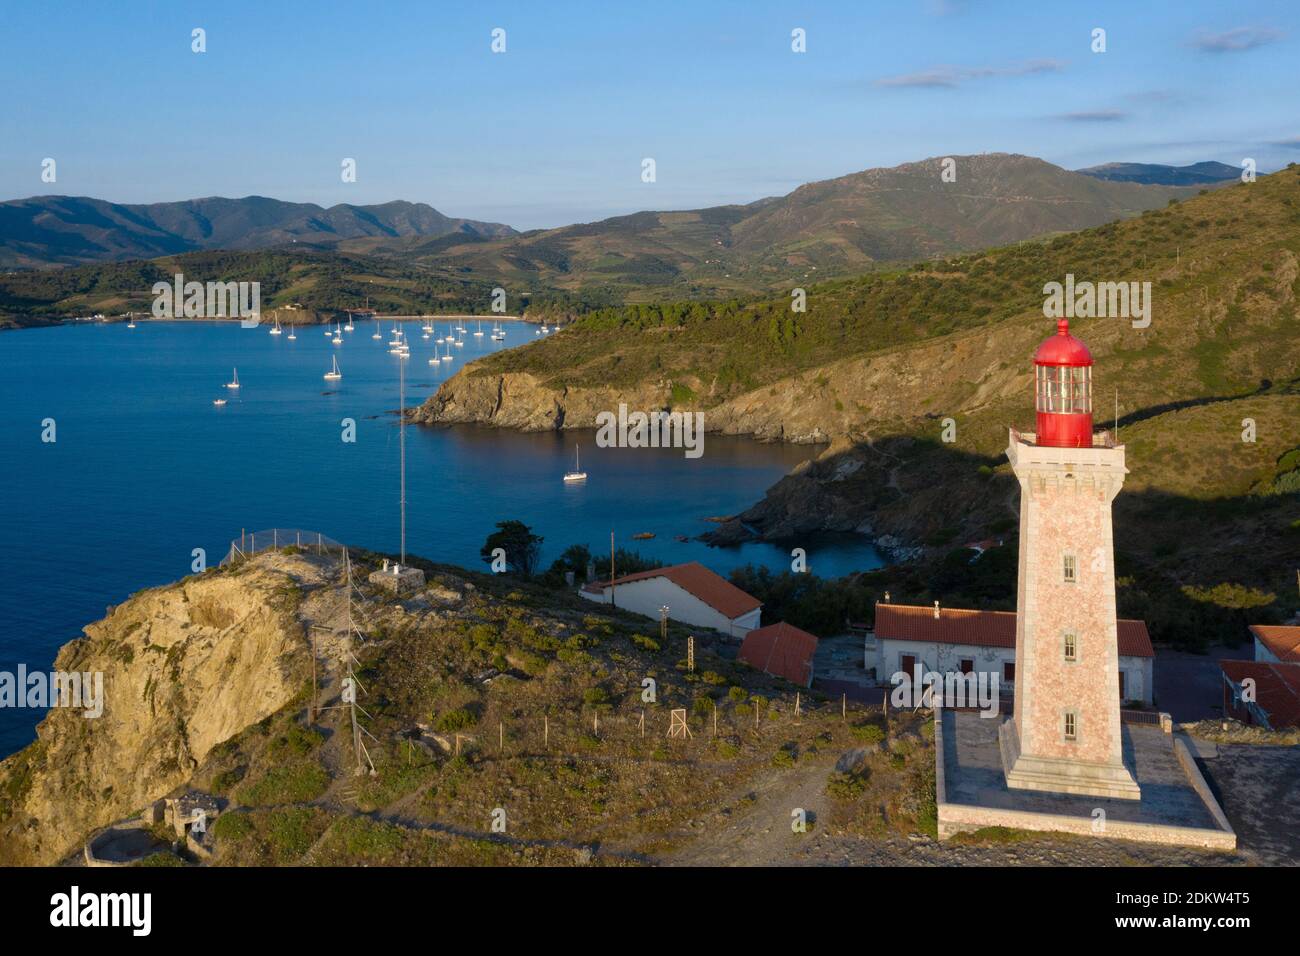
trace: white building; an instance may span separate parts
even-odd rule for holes
[[[662,608],[666,606],[669,619],[701,628],[709,628],[735,638],[743,638],[749,631],[758,628],[761,614],[761,602],[696,561],[618,577],[614,581],[595,582],[584,585],[578,592],[583,598],[637,613],[659,621]]]
[[[867,636],[865,665],[868,670],[874,668],[878,682],[889,685],[891,676],[900,672],[911,675],[918,663],[927,671],[942,673],[986,672],[996,674],[1003,694],[1013,694],[1015,682],[1016,613],[876,603],[875,632]],[[1120,700],[1153,705],[1153,670],[1154,652],[1144,621],[1117,619],[1119,687]]]
[[[1249,629],[1254,641],[1254,660],[1258,662],[1287,663],[1300,662],[1300,626],[1251,625]]]

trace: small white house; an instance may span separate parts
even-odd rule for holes
[[[876,603],[875,632],[867,637],[867,669],[875,668],[877,681],[889,685],[892,675],[901,672],[911,675],[918,663],[925,671],[996,674],[1002,693],[1009,695],[1014,692],[1016,612],[958,609]],[[1154,652],[1144,621],[1117,619],[1119,685],[1121,701],[1139,701],[1148,707],[1153,704],[1153,672]]]
[[[1254,658],[1256,662],[1290,663],[1300,662],[1300,626],[1285,626],[1251,625],[1249,629],[1254,641]]]
[[[698,562],[691,562],[632,574],[609,581],[587,583],[578,592],[583,598],[613,606],[659,620],[664,606],[669,619],[701,628],[709,628],[735,638],[743,638],[749,631],[758,628],[761,614],[761,602]]]

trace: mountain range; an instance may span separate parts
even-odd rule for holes
[[[448,217],[426,204],[399,201],[367,206],[341,204],[326,208],[310,203],[294,203],[256,196],[235,199],[216,197],[141,205],[120,204],[87,197],[40,196],[0,203],[0,268],[15,269],[142,259],[205,250],[254,250],[295,243],[329,244],[362,237],[443,236],[454,233],[482,239],[516,234],[511,226]]]
[[[943,180],[944,158],[932,158],[895,167],[871,169],[801,186],[787,195],[746,204],[667,212],[646,212],[500,238],[449,236],[431,240],[370,238],[340,244],[357,252],[393,255],[516,287],[535,288],[540,284],[571,291],[606,288],[625,301],[649,301],[672,297],[719,297],[797,284],[806,279],[860,273],[884,265],[940,256],[1095,226],[1133,215],[1195,193],[1195,187],[1117,182],[1066,170],[1037,158],[1014,154],[992,153],[952,157],[955,182]]]
[[[1082,174],[1109,181],[1178,186],[1212,185],[1237,179],[1241,173],[1240,168],[1218,162],[1201,162],[1181,167],[1158,164],[1130,163],[1110,163],[1078,170]]]
[[[594,222],[519,233],[507,225],[451,218],[424,204],[393,202],[372,206],[337,205],[329,208],[260,197],[195,199],[183,202],[129,205],[82,197],[44,196],[0,203],[0,268],[19,269],[143,259],[207,250],[249,251],[298,244],[365,256],[380,256],[462,277],[497,283],[521,292],[543,289],[603,296],[604,300],[648,301],[665,297],[716,298],[780,287],[803,279],[860,273],[880,266],[941,256],[1095,226],[1157,207],[1195,192],[1194,184],[1165,185],[1122,181],[1095,171],[1073,172],[1029,156],[992,153],[952,157],[952,182],[943,178],[944,157],[868,170],[801,186],[787,195],[744,204],[675,211],[645,211]]]

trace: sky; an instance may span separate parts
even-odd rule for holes
[[[326,205],[404,200],[429,203],[447,215],[508,223],[520,229],[550,227],[647,209],[695,208],[785,194],[803,183],[934,156],[1018,151],[1073,169],[1113,161],[1173,163],[1254,158],[1263,172],[1300,159],[1300,100],[1295,67],[1300,61],[1300,5],[1291,0],[1080,3],[923,0],[781,3],[762,0],[611,0],[496,3],[260,0],[30,3],[6,0],[0,35],[0,200],[44,194],[84,195],[130,204],[252,194]],[[56,183],[42,182],[42,162],[55,159]],[[356,182],[342,181],[343,159],[356,160]],[[1105,29],[1106,52],[1092,52],[1095,28]],[[793,30],[805,31],[806,53],[792,51]],[[206,52],[192,51],[195,28],[205,30]],[[645,158],[655,160],[655,182],[642,181]],[[495,29],[505,30],[505,52],[492,52]]]

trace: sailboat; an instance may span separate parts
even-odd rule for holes
[[[269,331],[269,335],[277,336],[282,334],[279,321],[277,316],[274,326]]]
[[[576,482],[585,481],[588,474],[580,469],[579,450],[578,446],[575,446],[575,469],[565,474],[563,478],[563,482]]]
[[[343,341],[341,333],[341,327],[336,327],[333,339],[332,340],[333,344],[337,345],[341,345]]]
[[[214,406],[223,406],[227,404],[227,400],[223,398],[218,398],[213,401]]]
[[[335,381],[341,379],[341,372],[339,369],[337,361],[337,357],[336,354],[333,358],[333,363],[332,370],[324,374],[324,380]]]
[[[352,315],[349,311],[349,319],[347,324],[343,327],[345,331],[351,332],[355,329],[352,320]]]
[[[484,334],[481,327],[481,320],[478,324],[477,330],[473,333],[475,337],[480,337]]]
[[[448,362],[453,361],[453,356],[451,352],[451,347],[450,340],[448,340],[447,347],[447,354],[442,357],[441,361]]]
[[[237,367],[233,369],[233,376],[232,381],[226,384],[225,388],[236,390],[240,388],[240,385],[237,374]]]
[[[494,327],[491,336],[492,340],[497,341],[504,341],[506,335],[504,329],[502,329],[498,323],[494,323]]]
[[[134,320],[133,313],[128,313],[128,318],[127,329],[134,329],[136,326]]]
[[[296,340],[296,335],[293,324],[291,323],[289,334],[287,337],[288,340]]]
[[[381,340],[382,338],[381,324],[380,320],[376,319],[376,331],[371,335],[372,339],[377,340]]]

